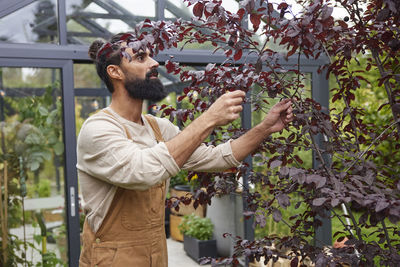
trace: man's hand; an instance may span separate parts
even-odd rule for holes
[[[290,99],[284,99],[273,106],[268,113],[264,119],[262,123],[263,127],[268,130],[270,134],[272,133],[281,131],[285,126],[293,120],[293,114],[292,103]]]
[[[236,91],[227,93],[218,98],[209,108],[209,109],[191,123],[181,132],[175,137],[165,143],[171,155],[174,159],[179,167],[182,167],[189,157],[212,131],[217,126],[225,125],[239,118],[241,110],[243,109],[241,105],[245,96],[243,91],[238,90]]]
[[[274,132],[280,131],[289,123],[293,120],[292,107],[291,108],[292,103],[290,99],[286,99],[278,103],[272,107],[263,121],[259,124],[251,129],[243,135],[236,139],[231,142],[232,151],[235,158],[239,161],[243,160],[246,156],[253,152],[267,136]]]
[[[242,105],[245,94],[242,90],[237,90],[235,91],[226,93],[217,99],[203,115],[204,115],[212,122],[214,126],[222,126],[227,124],[239,118],[240,113],[243,109]]]

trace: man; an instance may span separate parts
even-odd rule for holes
[[[293,118],[290,100],[282,101],[273,107],[263,121],[241,137],[215,147],[201,144],[216,126],[225,125],[239,118],[245,93],[240,90],[224,94],[205,112],[182,131],[165,119],[142,115],[143,100],[159,101],[166,95],[157,75],[158,63],[151,58],[148,51],[140,50],[136,53],[126,45],[124,34],[118,34],[105,44],[100,41],[94,41],[88,52],[96,64],[97,72],[112,94],[112,100],[110,106],[92,116],[84,123],[78,138],[78,173],[83,196],[86,218],[83,233],[83,245],[79,266],[136,266],[140,267],[153,266],[162,267],[168,265],[166,242],[164,230],[164,208],[166,181],[183,169],[199,171],[220,171],[236,166],[270,134],[282,130]]]

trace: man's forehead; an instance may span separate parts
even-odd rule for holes
[[[126,52],[127,52],[131,55],[143,54],[143,53],[148,55],[149,53],[150,55],[150,51],[147,47],[146,49],[141,48],[135,51],[131,47],[127,46],[127,44],[128,43],[124,42],[122,44],[121,42],[121,47],[124,47]]]

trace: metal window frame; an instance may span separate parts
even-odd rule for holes
[[[73,60],[44,59],[12,58],[0,57],[0,67],[23,67],[46,68],[56,68],[61,70],[61,75],[63,110],[63,136],[65,152],[64,185],[65,197],[66,217],[68,237],[68,257],[70,266],[78,266],[79,255],[80,251],[80,236],[78,188],[76,165],[76,138],[75,113],[73,77]]]
[[[71,216],[75,211],[75,215],[79,214],[78,205],[78,187],[76,165],[76,146],[74,96],[103,96],[109,94],[103,89],[74,89],[73,70],[73,63],[92,63],[87,54],[88,45],[68,45],[66,4],[66,0],[58,0],[58,23],[59,45],[38,43],[32,44],[0,43],[0,67],[35,67],[60,68],[62,72],[63,104],[63,120],[66,164],[65,169],[65,183],[67,215],[68,245],[69,266],[78,266],[80,250],[79,221],[79,216]],[[203,66],[209,63],[222,63],[227,58],[222,54],[215,54],[211,51],[199,50],[190,50],[180,51],[171,49],[167,51],[163,51],[154,58],[161,63],[173,56],[174,60],[188,65]],[[327,109],[329,106],[329,87],[324,72],[318,73],[319,67],[327,63],[326,59],[313,60],[302,57],[300,59],[302,72],[310,72],[312,76],[312,97]],[[323,220],[323,226],[316,231],[315,240],[322,240],[322,243],[331,245],[331,225],[330,220]],[[0,17],[15,11],[34,1],[35,0],[20,0],[12,6],[10,0],[0,3],[0,7],[6,7],[0,13]],[[165,19],[165,9],[175,8],[168,0],[155,0],[156,19]],[[249,104],[244,106],[242,118],[244,128],[251,128],[251,108]],[[244,239],[254,240],[254,230],[250,221],[245,221]],[[286,61],[282,59],[278,62],[285,66],[296,66],[298,62],[297,56],[293,56]],[[313,153],[313,167],[317,168],[317,161]],[[248,156],[245,162],[251,166],[252,160]],[[322,138],[318,137],[318,143],[322,146]],[[247,61],[251,61],[253,57],[248,55]],[[247,183],[247,177],[244,177],[243,183]],[[72,190],[76,194],[71,198]]]

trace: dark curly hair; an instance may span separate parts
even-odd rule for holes
[[[102,40],[96,40],[90,45],[88,53],[90,57],[95,63],[97,72],[99,76],[107,86],[108,90],[112,93],[114,92],[114,88],[108,75],[107,70],[108,65],[120,65],[121,61],[121,37],[127,33],[118,33],[110,38],[110,40],[106,43]],[[103,49],[106,45],[111,49]]]

